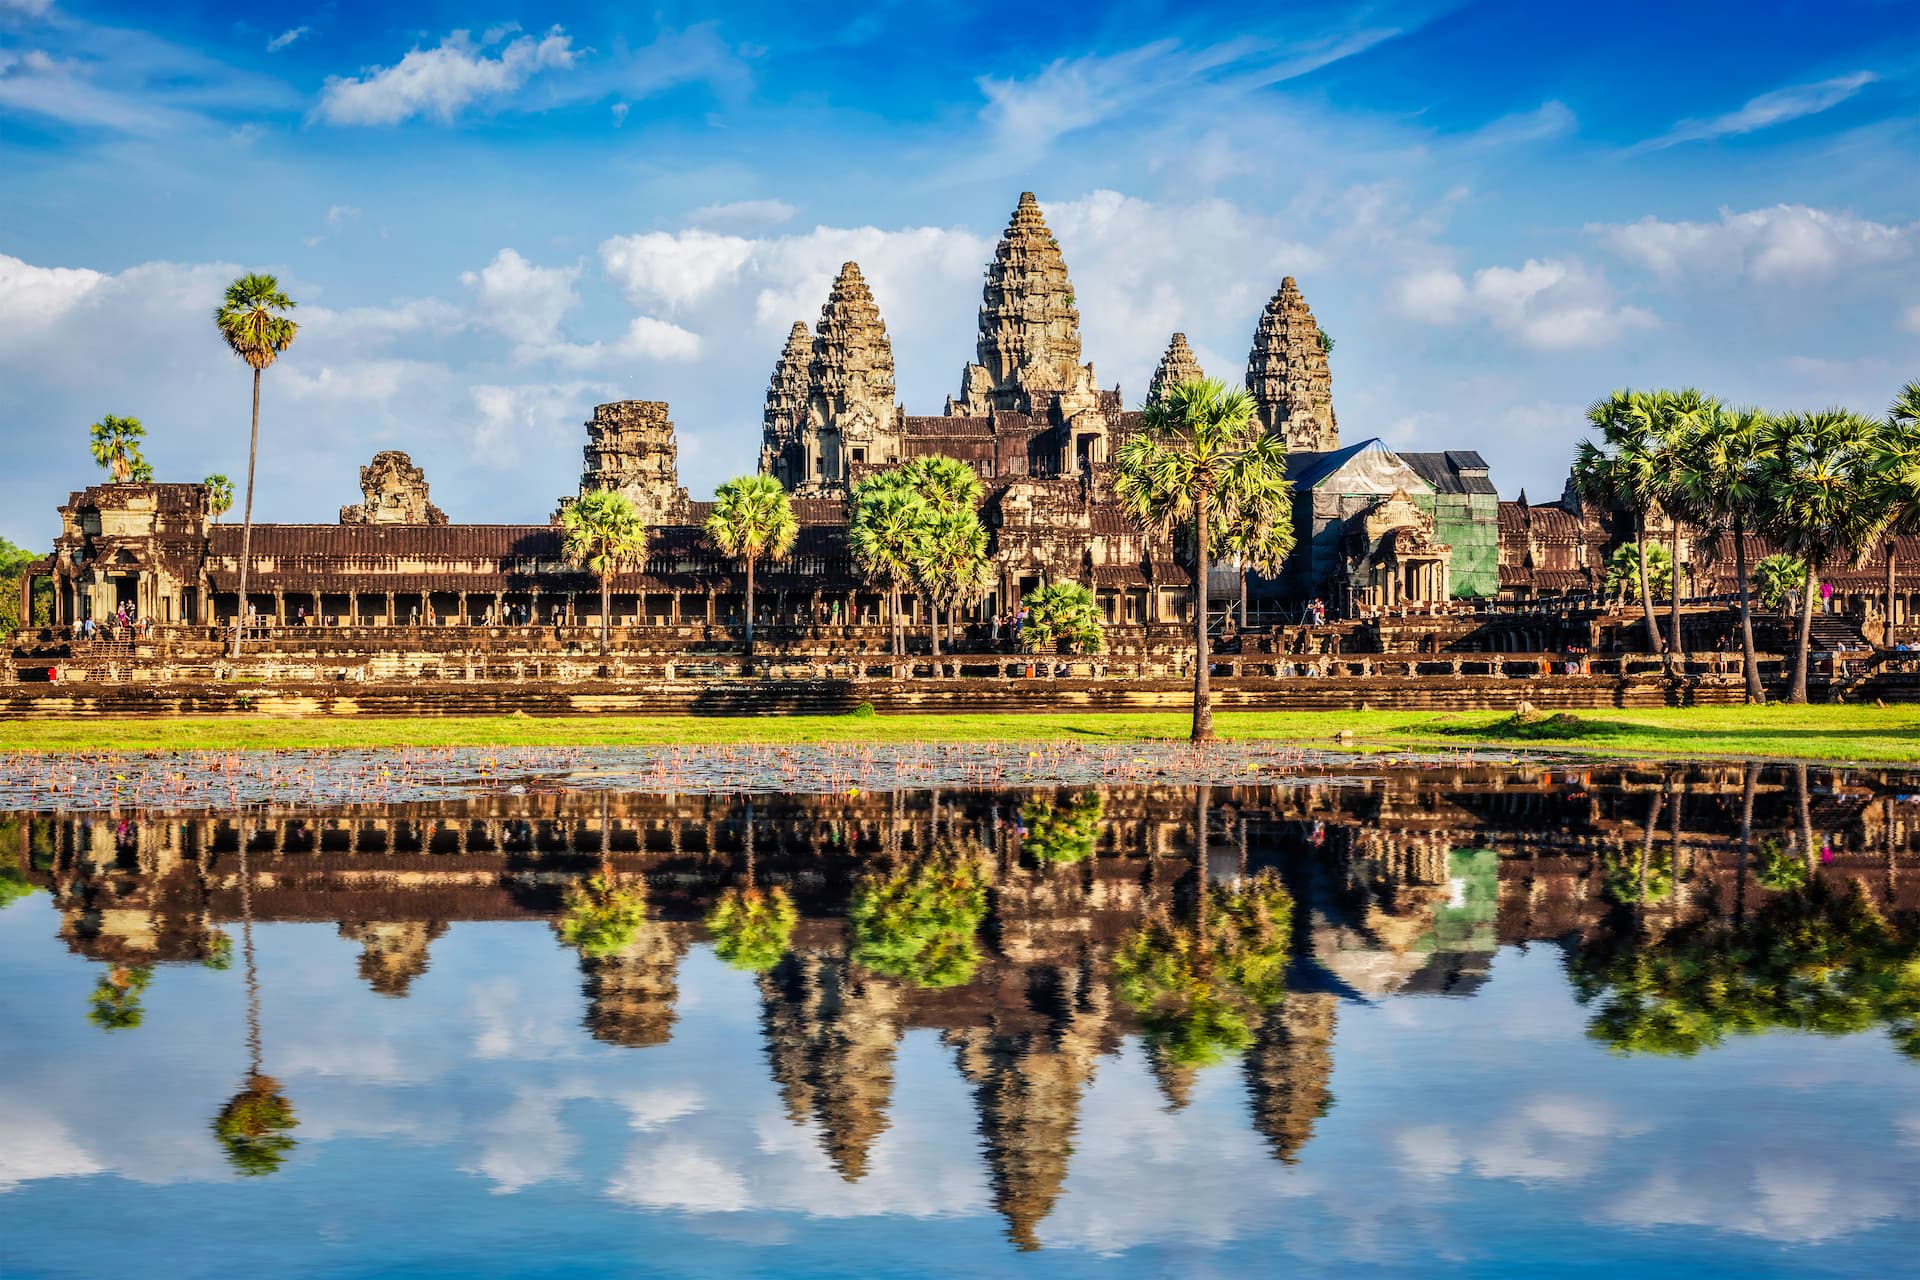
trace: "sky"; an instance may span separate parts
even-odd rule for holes
[[[1557,497],[1587,405],[1616,386],[1695,385],[1737,403],[1881,412],[1920,364],[1920,3],[1435,3],[1067,6],[519,5],[289,3],[266,25],[259,6],[0,1],[0,536],[44,549],[67,493],[102,477],[86,452],[86,427],[108,412],[141,418],[158,480],[245,475],[250,375],[216,338],[209,317],[226,281],[245,270],[274,272],[299,304],[300,338],[265,378],[256,518],[327,521],[358,496],[358,470],[378,449],[408,450],[455,522],[542,522],[578,484],[585,419],[609,399],[668,401],[693,497],[755,466],[765,385],[794,320],[814,321],[840,263],[859,261],[893,338],[901,399],[910,413],[938,413],[972,357],[983,268],[1022,190],[1035,191],[1065,254],[1082,316],[1085,358],[1134,405],[1173,330],[1185,331],[1207,373],[1240,379],[1260,307],[1291,274],[1328,332],[1342,440],[1483,452],[1503,496]]]

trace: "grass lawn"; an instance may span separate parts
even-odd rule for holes
[[[1185,738],[1191,722],[1186,712],[722,718],[504,717],[281,719],[234,717],[0,722],[0,751],[199,750],[306,748],[581,746],[1080,739],[1088,741]],[[1220,737],[1281,739],[1329,747],[1340,730],[1352,730],[1358,750],[1393,750],[1419,746],[1464,747],[1481,744],[1592,752],[1618,756],[1739,756],[1886,763],[1920,762],[1920,706],[1840,706],[1647,709],[1565,713],[1521,724],[1506,712],[1219,712],[1215,720]]]

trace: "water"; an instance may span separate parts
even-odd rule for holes
[[[0,818],[0,1118],[0,1276],[1200,1275],[1883,1274],[1903,1272],[1920,1238],[1920,942],[1908,913],[1920,899],[1920,786],[1899,775],[1807,769],[1432,763],[1414,770],[1306,760],[1261,784],[874,790],[849,784],[813,794],[637,793],[592,782],[604,759],[555,770],[469,769],[406,800],[311,797],[218,813],[206,788],[161,811],[57,797]],[[197,766],[161,760],[112,765],[133,789]]]

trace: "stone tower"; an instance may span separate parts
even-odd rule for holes
[[[996,409],[1038,414],[1052,396],[1059,395],[1063,417],[1070,417],[1093,402],[1097,391],[1092,365],[1081,365],[1081,340],[1075,294],[1057,242],[1048,228],[1033,192],[1024,192],[989,265],[979,315],[978,362],[965,368],[961,396],[949,400],[947,413],[984,417]]]
[[[430,501],[428,484],[421,468],[413,464],[407,452],[381,451],[359,472],[364,503],[341,507],[338,521],[343,524],[387,524],[444,525],[448,523],[446,515]]]
[[[796,321],[791,329],[786,346],[773,371],[765,402],[760,469],[762,473],[773,474],[790,489],[804,476],[805,459],[799,448],[801,432],[808,410],[812,338],[804,321]]]
[[[596,406],[592,417],[586,424],[588,434],[580,494],[603,488],[620,491],[635,503],[646,525],[682,523],[687,516],[688,495],[677,479],[677,442],[666,402],[623,401]]]
[[[895,377],[892,349],[878,306],[856,262],[847,262],[836,279],[815,330],[809,363],[806,419],[799,433],[804,470],[792,487],[811,494],[828,495],[844,492],[850,465],[896,461],[900,454],[899,413],[895,403]]]
[[[1256,402],[1258,414],[1267,431],[1283,435],[1289,450],[1322,451],[1339,448],[1338,428],[1332,404],[1330,370],[1319,327],[1292,277],[1286,277],[1264,310],[1250,352],[1246,383]]]
[[[1150,382],[1147,397],[1148,404],[1157,402],[1164,391],[1185,382],[1202,379],[1204,374],[1188,344],[1185,333],[1177,332],[1172,335],[1170,343]]]

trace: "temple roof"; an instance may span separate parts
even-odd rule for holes
[[[1376,437],[1341,449],[1326,452],[1294,451],[1287,455],[1288,478],[1297,492],[1319,488],[1336,478],[1356,486],[1355,492],[1387,494],[1404,487],[1409,493],[1431,493],[1433,488],[1399,456]]]
[[[1488,467],[1481,455],[1473,451],[1447,451],[1434,453],[1397,452],[1397,456],[1425,480],[1438,493],[1495,495],[1497,490],[1488,478]]]

